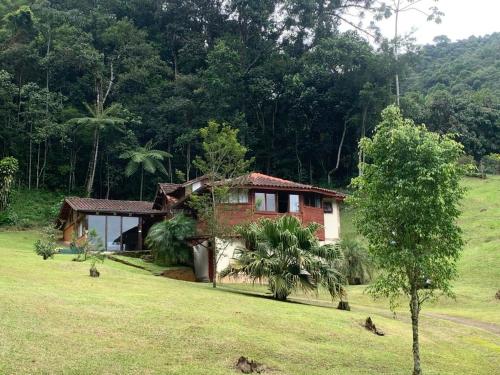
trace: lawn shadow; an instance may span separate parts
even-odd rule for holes
[[[266,293],[255,291],[251,291],[233,288],[233,287],[222,286],[218,286],[215,290],[232,293],[249,297],[260,298],[278,302],[293,304],[309,306],[321,307],[326,308],[332,308],[336,309],[336,305],[335,302],[329,302],[321,300],[315,299],[303,299],[299,297],[290,297],[285,301],[279,301],[273,298],[270,293]]]

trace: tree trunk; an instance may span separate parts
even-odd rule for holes
[[[397,2],[395,12],[395,26],[394,47],[395,68],[396,70],[395,76],[396,94],[396,103],[399,108],[400,104],[400,89],[399,84],[398,63],[398,25],[400,6],[400,0],[397,0]]]
[[[40,171],[40,144],[38,141],[37,151],[37,155],[36,172],[36,187],[37,191],[39,189]]]
[[[144,172],[144,168],[142,165],[141,169],[141,173],[140,188],[140,199],[142,202],[143,192],[143,184]]]
[[[361,132],[360,136],[360,140],[364,138],[366,134],[366,122],[368,106],[367,105],[363,108],[362,121]],[[359,147],[359,144],[358,147],[358,174],[360,177],[363,173],[362,166],[362,164],[364,160],[364,156],[362,151]]]
[[[217,284],[216,277],[217,277],[216,273],[217,267],[217,248],[216,237],[215,235],[211,237],[212,243],[212,278],[213,278],[212,282],[213,288],[216,288]],[[217,220],[216,205],[216,199],[214,190],[212,187],[211,191],[212,203],[213,216],[215,220]],[[212,186],[214,186],[212,181],[211,187]]]
[[[190,179],[191,158],[191,145],[190,141],[189,141],[186,148],[186,181],[189,181]]]
[[[32,128],[32,124],[30,124],[29,144],[29,158],[28,177],[28,190],[31,190],[32,170]]]
[[[347,118],[344,122],[344,125],[342,134],[337,154],[337,158],[335,167],[331,170],[329,171],[327,176],[329,186],[331,183],[331,176],[338,170],[340,162],[341,154],[346,133],[348,120]]]
[[[99,143],[99,129],[97,124],[94,133],[94,142],[92,156],[90,162],[89,173],[89,177],[87,182],[86,191],[88,197],[90,197],[92,192],[97,162]]]
[[[421,375],[422,371],[420,365],[419,340],[419,335],[418,328],[420,307],[418,299],[418,296],[416,287],[412,287],[410,305],[411,317],[412,325],[413,347],[413,356],[414,364],[413,375]]]

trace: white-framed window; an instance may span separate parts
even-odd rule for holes
[[[270,193],[256,192],[255,195],[255,209],[258,211],[276,212],[276,196],[274,193]]]
[[[289,197],[289,212],[290,212],[294,213],[299,212],[300,208],[299,201],[299,195],[295,194],[290,194]]]

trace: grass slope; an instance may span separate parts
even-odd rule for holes
[[[351,295],[354,311],[345,313],[336,309],[297,303],[284,303],[233,292],[227,288],[213,290],[210,285],[184,282],[152,276],[149,272],[109,261],[98,266],[102,276],[99,280],[88,277],[88,264],[71,262],[72,255],[60,255],[52,260],[43,261],[32,252],[32,244],[37,237],[36,232],[1,232],[0,241],[0,374],[98,374],[234,374],[234,361],[241,355],[249,356],[269,366],[274,374],[411,374],[411,326],[405,317],[391,318],[387,311],[355,291]],[[500,180],[492,179],[486,181],[468,180],[472,187],[462,220],[469,243],[461,263],[462,277],[456,288],[468,301],[471,316],[487,320],[491,313],[482,313],[484,300],[498,311],[499,303],[490,301],[490,292],[498,286],[498,206],[495,200]],[[499,335],[480,328],[425,315],[422,320],[422,357],[425,374],[494,374],[499,368],[500,346]],[[360,324],[369,314],[388,336],[379,337],[367,332]],[[434,307],[437,312],[460,311],[460,306],[447,302]]]
[[[48,225],[54,221],[58,213],[63,198],[63,194],[41,190],[31,190],[24,189],[20,190],[15,190],[12,195],[11,201],[11,205],[8,212],[0,214],[0,228],[5,227],[15,227],[24,229],[31,228],[39,228]]]

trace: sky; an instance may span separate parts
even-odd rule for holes
[[[408,12],[400,16],[400,29],[402,33],[409,32],[413,26],[417,29],[413,36],[415,37],[418,44],[423,44],[432,43],[434,37],[440,35],[446,35],[453,41],[467,38],[472,35],[481,36],[495,32],[500,32],[500,0],[440,0],[436,2],[432,0],[423,0],[420,4],[421,9],[427,9],[431,6],[436,6],[445,13],[441,23],[437,24],[427,21],[425,16],[416,12]],[[394,34],[394,19],[390,18],[379,23],[384,36],[391,38]]]

